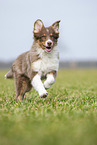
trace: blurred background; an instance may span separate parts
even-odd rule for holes
[[[0,0],[0,68],[9,68],[14,60],[22,53],[29,50],[31,48],[33,41],[33,29],[34,23],[37,19],[41,19],[43,22],[45,26],[49,26],[53,23],[58,20],[61,20],[60,27],[60,36],[58,44],[59,45],[60,55],[60,67],[64,67],[66,68],[73,67],[71,68],[82,67],[97,67],[97,0],[48,0],[50,1],[42,0],[36,0],[38,1],[32,0]]]

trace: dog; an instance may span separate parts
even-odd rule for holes
[[[39,19],[35,21],[34,26],[33,35],[34,33],[34,39],[33,44],[30,50],[20,55],[14,62],[11,68],[7,74],[5,76],[6,79],[10,79],[14,78],[15,82],[16,94],[16,101],[18,101],[18,100],[22,102],[24,100],[24,96],[26,92],[29,92],[34,86],[34,89],[38,92],[40,97],[42,98],[46,98],[48,94],[47,89],[51,87],[54,83],[56,78],[59,65],[59,50],[57,44],[59,36],[59,25],[60,21],[57,21],[50,26],[49,27],[45,27],[43,23],[40,19]],[[44,83],[42,83],[42,79],[45,79]]]

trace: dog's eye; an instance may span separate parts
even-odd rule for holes
[[[56,38],[51,32],[50,36],[52,39],[56,39]]]
[[[46,34],[44,34],[40,37],[45,38],[46,38]]]
[[[52,34],[50,35],[51,39],[58,39]]]
[[[40,37],[40,41],[45,41],[46,39],[46,35],[43,35]]]
[[[46,38],[46,35],[42,35],[41,38],[43,40],[47,39]]]
[[[53,39],[58,39],[58,36],[56,34],[52,34],[51,32],[50,37]]]
[[[43,35],[43,36],[40,37],[45,38],[47,37]]]
[[[53,34],[52,36],[49,37],[54,38]]]

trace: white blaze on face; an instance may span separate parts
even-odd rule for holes
[[[49,33],[49,29],[47,27],[46,31]]]
[[[47,46],[52,47],[53,45],[53,41],[49,38],[48,38],[45,43],[45,46],[47,47],[49,47]],[[47,27],[46,29],[47,33],[49,33],[49,29]],[[51,43],[51,46],[50,45],[49,43]]]

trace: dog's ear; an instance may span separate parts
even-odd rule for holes
[[[53,28],[56,33],[59,33],[59,25],[60,21],[61,20],[57,21],[54,23],[52,25]]]
[[[39,19],[35,21],[34,26],[34,31],[32,32],[37,33],[42,29],[43,25],[44,26],[42,21]]]

